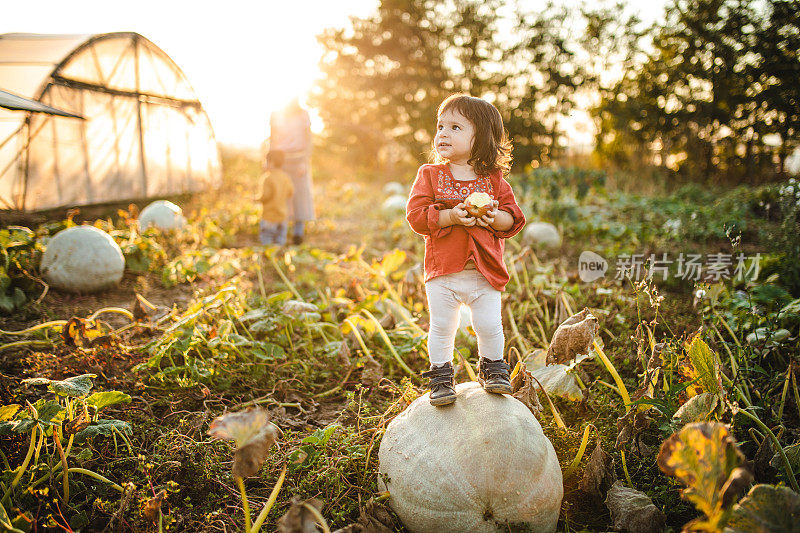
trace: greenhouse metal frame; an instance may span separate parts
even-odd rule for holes
[[[63,207],[120,202],[195,192],[219,185],[221,179],[219,153],[210,122],[186,76],[169,56],[146,38],[133,31],[92,35],[57,35],[11,34],[0,35],[0,87],[10,92],[80,116],[86,120],[48,114],[0,109],[0,210],[35,211]]]

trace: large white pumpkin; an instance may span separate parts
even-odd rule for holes
[[[74,292],[87,292],[101,290],[117,284],[122,279],[125,263],[124,257],[120,248],[110,235],[99,229],[92,226],[76,226],[57,233],[48,243],[42,258],[40,267],[43,277],[51,286]]]
[[[405,212],[407,202],[408,198],[403,195],[395,194],[389,197],[382,203],[381,209],[384,215],[394,215]]]
[[[142,210],[138,219],[140,231],[144,231],[151,226],[164,230],[181,229],[185,223],[185,219],[182,214],[182,209],[174,203],[164,200],[158,200],[151,203]]]
[[[540,424],[528,408],[512,396],[486,393],[477,382],[457,384],[457,398],[454,404],[441,407],[430,406],[428,393],[419,398],[389,424],[379,448],[379,487],[389,491],[389,504],[411,533],[487,533],[504,532],[524,525],[532,532],[555,532],[563,495],[562,474],[553,446],[543,433]]]
[[[383,193],[387,195],[395,195],[408,196],[405,188],[400,182],[392,181],[385,184],[383,188]]]
[[[531,244],[548,247],[550,246],[557,247],[561,245],[561,236],[556,228],[552,224],[544,222],[533,222],[527,224],[523,232],[522,239],[522,243],[526,245],[531,245]]]

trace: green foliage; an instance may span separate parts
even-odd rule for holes
[[[46,378],[31,378],[23,380],[23,382],[32,385],[48,385],[48,390],[60,396],[77,397],[82,397],[87,395],[93,386],[91,379],[97,376],[94,374],[83,374],[85,375],[76,376],[62,380],[53,380]]]
[[[0,229],[0,314],[10,314],[19,309],[29,300],[29,296],[35,289],[37,285],[32,273],[37,270],[37,266],[42,249],[38,243],[36,234],[28,228],[17,226],[11,226],[5,229]]]
[[[112,437],[115,435],[133,435],[132,427],[126,422],[114,419],[109,420],[99,419],[94,421],[89,425],[75,434],[75,441],[79,443],[83,442],[87,439],[103,436]]]
[[[125,259],[126,268],[133,272],[142,273],[149,271],[155,268],[166,259],[166,253],[159,241],[158,232],[154,231],[149,231],[142,235],[135,233],[136,237],[134,240],[126,240],[120,245]]]
[[[98,410],[108,406],[123,403],[130,403],[131,398],[128,394],[117,391],[104,391],[95,393],[87,397],[85,401],[86,405],[92,406]]]
[[[328,442],[335,431],[341,427],[337,424],[333,424],[329,426],[315,430],[312,434],[302,439],[301,445],[289,454],[288,459],[291,470],[306,469],[314,467],[319,456],[325,452],[325,448]]]
[[[41,399],[33,403],[33,414],[29,409],[20,410],[18,405],[13,415],[9,415],[10,409],[0,424],[0,435],[25,434],[30,432],[37,425],[46,433],[53,425],[59,425],[64,418],[66,409],[58,401]]]
[[[776,259],[766,270],[766,274],[774,272],[778,274],[781,284],[796,297],[800,297],[800,264],[797,260],[800,255],[800,184],[795,178],[791,178],[787,183],[778,189],[779,195],[778,205],[781,219],[781,223],[770,236],[775,245]]]
[[[757,531],[794,531],[797,527],[798,519],[800,519],[800,495],[786,487],[758,484],[751,488],[747,494],[734,508],[724,530],[725,533],[749,533]]]

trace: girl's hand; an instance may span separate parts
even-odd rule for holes
[[[470,215],[466,209],[464,202],[461,202],[455,206],[451,210],[451,219],[454,224],[459,224],[465,226],[472,226],[476,224],[476,219]]]
[[[493,199],[491,206],[487,212],[482,216],[476,220],[476,224],[481,227],[489,228],[494,221],[498,211],[499,201]]]

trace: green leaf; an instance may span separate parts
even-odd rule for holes
[[[0,312],[7,314],[13,313],[14,308],[14,302],[12,298],[4,294],[4,292],[0,292]]]
[[[84,448],[75,456],[77,460],[81,463],[83,463],[89,460],[93,457],[93,454],[91,449],[87,447],[88,448]]]
[[[32,419],[22,419],[24,420],[5,421],[0,423],[0,436],[8,436],[14,434],[22,434],[30,432],[36,424],[36,421]]]
[[[248,328],[251,333],[256,335],[261,334],[266,334],[271,332],[278,328],[280,325],[279,321],[274,317],[269,317],[269,318],[258,320],[252,323]]]
[[[0,527],[4,531],[12,533],[24,533],[22,530],[15,528],[10,519],[2,503],[0,503]]]
[[[95,374],[85,374],[58,381],[45,378],[28,378],[21,382],[32,385],[48,385],[49,390],[61,396],[76,397],[82,397],[89,393],[93,385],[91,378],[97,377]]]
[[[40,399],[34,405],[38,414],[37,421],[45,423],[54,423],[54,419],[58,419],[58,424],[66,413],[66,408],[57,401],[53,400],[48,400]]]
[[[800,443],[796,443],[783,449],[792,468],[792,472],[796,472],[800,471]],[[780,470],[783,468],[783,463],[779,453],[775,453],[770,462],[770,466]]]
[[[41,399],[32,404],[37,413],[38,417],[34,419],[30,410],[19,410],[14,414],[14,419],[0,422],[0,435],[6,435],[26,433],[31,431],[35,425],[39,424],[43,429],[47,429],[45,426],[59,425],[64,418],[66,413],[66,408],[54,400],[49,400]]]
[[[724,530],[724,533],[783,532],[798,531],[798,524],[800,524],[800,495],[785,487],[778,487],[770,485],[759,484],[754,486],[748,493],[734,508]]]
[[[20,308],[25,302],[27,298],[25,294],[19,287],[15,287],[12,298],[13,303],[16,308]]]
[[[123,434],[132,435],[132,427],[126,422],[114,419],[110,420],[105,420],[101,419],[94,422],[84,429],[75,434],[75,441],[81,442],[89,438],[93,438],[99,436],[112,436],[115,430]]]
[[[270,360],[281,359],[286,357],[285,349],[280,345],[272,343],[257,343],[254,347],[254,355],[261,360]]]
[[[244,322],[254,321],[261,320],[270,316],[270,310],[267,308],[258,308],[250,311],[239,317],[239,321]]]
[[[120,403],[130,403],[131,397],[127,394],[117,391],[106,391],[94,393],[86,399],[87,405],[93,405],[99,410],[108,406]]]
[[[697,374],[698,382],[704,392],[719,393],[721,390],[721,377],[716,356],[702,339],[698,335],[695,336],[687,350],[689,358]]]
[[[688,423],[708,421],[715,413],[719,405],[719,395],[708,392],[704,392],[692,397],[687,401],[677,410],[673,416],[681,426]]]

